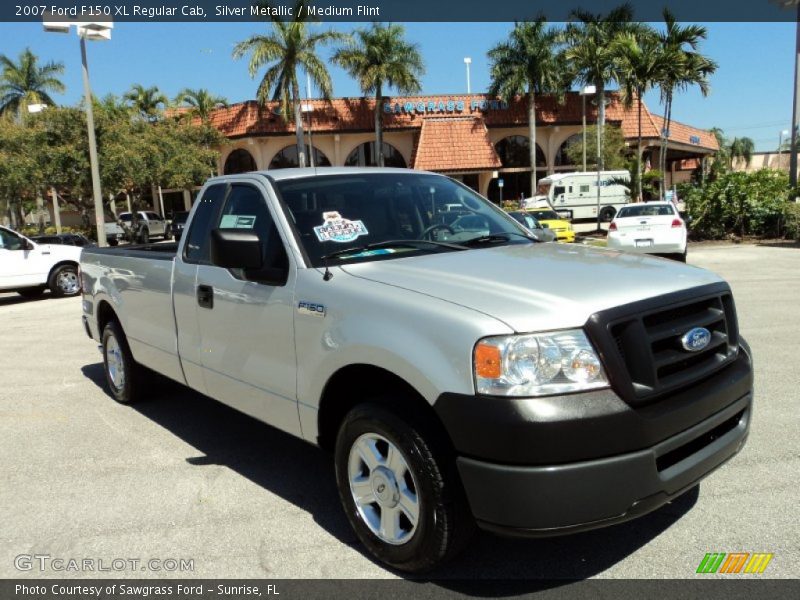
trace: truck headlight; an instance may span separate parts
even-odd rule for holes
[[[477,390],[479,394],[510,396],[541,396],[608,387],[608,381],[599,357],[581,329],[545,333],[490,337],[480,340],[475,346],[473,364]]]

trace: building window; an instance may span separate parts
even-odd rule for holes
[[[249,172],[257,170],[257,166],[253,157],[247,150],[241,149],[236,149],[229,154],[225,162],[224,168],[223,170],[224,174],[236,174]]]
[[[530,158],[529,139],[524,136],[517,135],[504,138],[494,146],[504,168],[531,168]],[[536,156],[537,168],[546,168],[546,159],[543,151],[537,143]]]
[[[299,167],[299,158],[297,144],[285,147],[274,156],[269,164],[268,169],[278,169]],[[321,167],[331,166],[330,161],[324,153],[315,147],[313,148],[314,156],[314,165]],[[310,147],[306,145],[306,153]],[[308,161],[306,166],[309,166]]]
[[[377,166],[377,160],[376,143],[374,141],[364,143],[355,148],[347,157],[345,161],[345,166],[351,166],[368,167]],[[407,164],[401,153],[393,146],[383,141],[382,147],[384,158],[384,166],[389,167],[406,168]]]

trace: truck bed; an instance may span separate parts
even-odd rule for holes
[[[84,284],[84,295],[92,296],[92,305],[98,310],[102,302],[108,302],[118,316],[136,360],[176,380],[184,381],[177,350],[177,340],[172,295],[172,275],[178,244],[174,242],[102,248],[94,247],[84,249],[81,255],[81,267]]]

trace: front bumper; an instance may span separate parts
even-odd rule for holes
[[[435,407],[450,434],[459,456],[456,461],[472,511],[480,527],[505,534],[537,537],[563,534],[606,526],[631,519],[651,511],[676,498],[741,450],[749,432],[752,403],[752,368],[749,355],[743,347],[739,359],[704,382],[643,407],[631,408],[610,390],[548,398],[528,399],[473,398],[483,404],[485,410],[476,412],[477,404],[468,400],[458,419],[453,419],[454,396],[440,398]]]
[[[575,240],[575,231],[562,231],[560,232],[556,232],[556,241],[560,242],[573,243]]]

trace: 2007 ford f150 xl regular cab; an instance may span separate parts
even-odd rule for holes
[[[81,256],[84,322],[88,335],[101,343],[109,391],[123,404],[142,396],[149,368],[265,422],[333,452],[337,484],[344,511],[360,539],[374,556],[397,569],[416,571],[432,568],[461,548],[476,525],[500,533],[543,537],[615,524],[652,511],[691,488],[741,449],[747,436],[752,407],[752,368],[749,348],[740,336],[730,287],[712,272],[662,259],[574,245],[540,243],[510,217],[464,185],[440,175],[400,169],[283,169],[209,179],[193,208],[180,243],[87,250]]]

